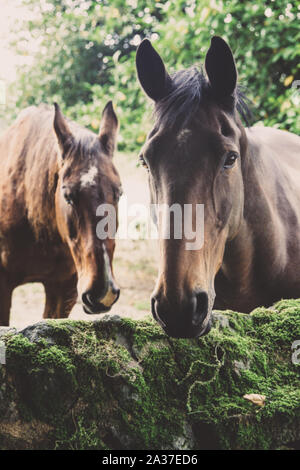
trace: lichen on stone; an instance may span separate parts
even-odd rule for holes
[[[272,309],[260,308],[247,315],[229,311],[215,313],[214,326],[207,336],[193,340],[173,339],[166,336],[158,325],[150,319],[139,321],[107,315],[103,319],[91,322],[68,320],[56,320],[44,321],[20,331],[9,331],[1,337],[7,348],[7,365],[0,365],[0,449],[19,448],[80,449],[193,449],[212,448],[249,449],[296,448],[300,441],[300,365],[291,362],[291,344],[300,337],[300,300],[279,301]],[[264,406],[259,408],[242,397],[247,394],[260,394],[266,397]]]

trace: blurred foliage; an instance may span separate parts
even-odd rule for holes
[[[102,109],[109,99],[113,99],[121,124],[119,148],[133,151],[143,143],[151,122],[151,105],[140,89],[135,72],[135,48],[143,37],[149,37],[162,56],[170,72],[197,63],[203,63],[212,35],[219,35],[228,41],[234,53],[239,73],[239,81],[247,88],[249,97],[253,100],[255,121],[299,133],[300,82],[297,90],[295,80],[300,79],[300,30],[299,26],[300,8],[298,1],[288,3],[283,0],[229,1],[183,0],[170,1],[148,0],[82,0],[23,0],[34,13],[31,20],[26,20],[16,37],[15,46],[19,53],[29,54],[33,43],[36,50],[33,63],[19,71],[18,79],[11,90],[9,106],[7,111],[13,119],[20,109],[31,104],[57,101],[67,115],[93,130],[98,131]]]

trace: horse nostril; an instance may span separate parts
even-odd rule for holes
[[[151,300],[151,308],[152,314],[154,318],[161,326],[166,327],[166,325],[163,319],[163,318],[162,314],[159,314],[158,309],[158,301],[156,297],[152,297]]]
[[[192,323],[196,326],[200,325],[205,319],[207,315],[208,309],[208,296],[206,292],[202,291],[197,293],[195,297],[196,299],[196,303],[192,319]]]
[[[208,307],[208,296],[206,292],[204,291],[202,292],[201,292],[196,295],[197,303],[197,310],[200,312],[207,311]]]
[[[157,317],[156,308],[154,307],[156,307],[155,303],[156,305],[156,300],[153,296],[151,299],[151,311],[153,316],[156,321],[157,321]]]
[[[114,303],[117,302],[118,298],[119,300],[120,293],[120,289],[118,287],[114,286],[112,286],[111,290],[113,295],[117,296],[116,297],[114,301]]]
[[[114,285],[112,285],[111,290],[113,294],[117,296],[117,298],[119,297],[120,293],[120,289]]]
[[[87,305],[91,307],[92,307],[94,303],[94,299],[93,298],[89,292],[86,292],[82,294],[82,300],[83,304]]]

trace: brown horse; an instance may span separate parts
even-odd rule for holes
[[[155,103],[156,122],[141,153],[141,159],[148,168],[152,202],[159,204],[204,204],[204,243],[201,249],[187,251],[184,238],[160,239],[160,268],[156,287],[152,297],[152,314],[168,334],[175,337],[193,337],[206,334],[210,330],[212,308],[224,309],[228,308],[247,313],[259,305],[269,306],[278,299],[300,297],[300,138],[290,133],[263,127],[243,128],[238,111],[246,115],[247,107],[237,84],[237,72],[231,50],[223,39],[214,36],[206,56],[205,64],[207,75],[193,68],[175,73],[172,77],[167,73],[163,61],[147,39],[138,48],[136,61],[139,80],[145,92]]]
[[[85,312],[91,314],[107,311],[120,295],[112,274],[112,264],[114,249],[114,237],[100,240],[96,235],[96,208],[103,203],[112,204],[116,209],[120,192],[120,180],[112,160],[118,128],[118,121],[110,101],[103,110],[99,136],[64,118],[57,104],[54,110],[44,105],[23,110],[13,125],[4,132],[0,139],[1,174],[0,183],[0,325],[8,325],[12,291],[18,285],[35,281],[43,283],[47,295],[43,318],[54,318],[67,317],[77,299],[77,288]]]

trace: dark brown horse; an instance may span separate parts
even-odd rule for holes
[[[152,314],[168,334],[175,337],[193,337],[205,334],[210,330],[212,308],[224,309],[228,308],[247,313],[259,305],[269,306],[278,299],[300,297],[300,137],[287,132],[263,127],[243,128],[238,111],[245,115],[247,108],[237,85],[237,72],[231,50],[224,40],[214,36],[206,56],[205,64],[207,75],[194,68],[175,73],[172,77],[168,74],[162,60],[149,41],[145,39],[139,46],[136,59],[138,76],[143,89],[155,103],[156,122],[141,153],[141,159],[148,168],[152,201],[159,204],[204,204],[204,243],[202,248],[194,251],[185,249],[185,239],[160,239],[161,256],[158,281],[152,298]]]
[[[16,121],[0,138],[1,175],[0,180],[0,325],[8,325],[12,291],[18,285],[35,281],[44,283],[46,297],[44,318],[67,317],[77,299],[77,289],[85,311],[90,314],[107,311],[118,298],[119,290],[115,283],[112,272],[114,237],[100,240],[96,234],[96,208],[103,203],[112,204],[116,209],[120,192],[120,180],[112,160],[118,126],[118,121],[110,101],[103,112],[99,136],[72,122],[66,121],[57,105],[54,110],[45,106],[31,107],[22,111]]]

